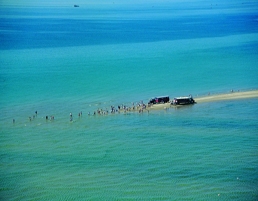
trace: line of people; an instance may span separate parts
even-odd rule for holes
[[[115,114],[117,113],[118,114],[122,112],[124,113],[129,112],[134,112],[138,111],[139,113],[143,113],[144,111],[145,110],[149,112],[150,111],[146,108],[150,106],[145,104],[142,101],[136,105],[133,102],[131,107],[129,107],[125,105],[118,105],[117,107],[113,106],[110,106],[110,110],[106,109],[108,108],[102,109],[98,109],[91,114],[92,113],[88,112],[88,116],[102,115]],[[29,117],[29,121],[31,121],[37,117],[38,115],[38,111],[35,111],[35,114],[31,117],[30,115]],[[46,115],[45,117],[46,121],[50,120],[52,121],[56,118],[52,115],[50,116]],[[69,115],[71,123],[73,120],[73,115],[71,111]],[[82,111],[78,113],[78,118],[82,117]],[[13,124],[15,124],[16,120],[14,118],[13,120]]]
[[[125,105],[118,105],[117,107],[113,106],[110,106],[110,112],[107,108],[105,109],[98,109],[98,110],[93,112],[93,116],[98,114],[99,115],[108,115],[109,113],[112,114],[124,112],[124,113],[134,111],[134,112],[137,111],[140,113],[141,113],[145,110],[150,111],[146,108],[150,106],[148,106],[141,101],[140,103],[135,106],[134,103],[133,103],[131,107],[129,107]],[[89,111],[88,115],[90,116],[91,114]]]

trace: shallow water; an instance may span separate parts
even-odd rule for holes
[[[194,199],[201,200],[209,199],[214,200],[218,198],[218,193],[223,199],[236,200],[255,200],[257,193],[257,122],[257,99],[248,100],[228,101],[216,103],[206,103],[178,109],[171,108],[167,111],[163,110],[140,114],[136,112],[124,114],[117,114],[105,116],[84,116],[74,118],[74,122],[70,123],[68,119],[57,118],[51,122],[39,117],[30,122],[15,123],[15,125],[6,125],[1,138],[2,156],[2,165],[1,172],[3,184],[2,197],[11,199],[22,198],[51,199],[116,199]],[[249,107],[253,104],[253,110]]]

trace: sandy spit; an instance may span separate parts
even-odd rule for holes
[[[201,97],[193,97],[195,101],[199,104],[200,103],[210,102],[214,102],[228,100],[245,99],[254,98],[258,98],[258,90],[252,90],[254,91],[236,92],[232,92],[224,94],[210,95],[205,96]],[[165,109],[171,107],[170,103],[164,103],[166,104],[161,104],[153,105],[149,108],[151,109]]]

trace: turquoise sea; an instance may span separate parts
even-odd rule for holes
[[[150,97],[165,95],[172,97],[191,95],[195,98],[203,95],[226,93],[232,91],[258,90],[258,3],[254,1],[218,1],[213,3],[202,1],[171,3],[165,1],[160,4],[124,5],[118,4],[98,5],[82,4],[79,8],[69,7],[13,7],[0,5],[0,195],[0,200],[157,200],[242,200],[254,201],[258,199],[258,99],[231,100],[196,104],[192,106],[139,113],[133,112],[110,114],[111,106],[125,105],[130,107],[142,102],[147,103]],[[104,115],[92,115],[97,109],[110,112]],[[70,112],[74,120],[70,122]]]

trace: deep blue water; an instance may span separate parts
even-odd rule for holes
[[[208,7],[204,9],[194,8],[184,10],[180,7],[177,9],[169,5],[168,8],[157,10],[154,8],[138,8],[132,7],[126,8],[102,9],[98,10],[85,7],[77,9],[71,8],[20,8],[6,9],[2,8],[1,29],[1,49],[11,49],[61,47],[112,44],[134,43],[199,38],[220,37],[230,35],[253,33],[258,31],[257,21],[258,17],[257,12],[223,12],[223,7],[216,6],[214,11]],[[181,10],[181,16],[178,10]]]

